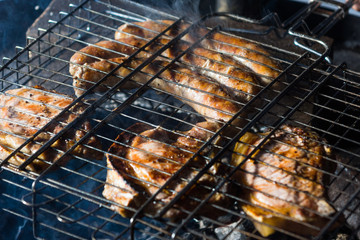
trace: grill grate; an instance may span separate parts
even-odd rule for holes
[[[98,1],[71,4],[69,13],[61,12],[59,21],[51,20],[49,28],[39,30],[39,37],[29,38],[29,45],[21,49],[15,57],[3,63],[1,70],[1,94],[10,89],[24,87],[33,89],[36,84],[74,97],[73,79],[68,72],[70,57],[84,46],[92,45],[102,40],[112,40],[118,26],[135,21],[170,19],[176,22],[167,29],[172,29],[178,21],[192,23],[189,28],[154,53],[141,65],[105,92],[92,91],[105,85],[105,81],[115,74],[115,70],[105,76],[71,104],[82,103],[87,107],[74,121],[57,134],[48,133],[53,137],[28,157],[27,161],[20,166],[8,163],[8,158],[1,162],[1,180],[16,188],[22,188],[22,192],[13,196],[2,194],[11,201],[22,202],[31,213],[23,214],[11,209],[4,209],[10,213],[32,221],[35,238],[52,238],[54,233],[60,237],[80,239],[130,239],[204,239],[264,239],[254,228],[249,217],[242,212],[239,204],[250,203],[239,194],[225,191],[223,186],[230,184],[238,188],[245,187],[231,178],[241,166],[235,167],[226,162],[234,153],[234,146],[240,137],[249,131],[260,131],[269,127],[277,129],[284,123],[312,129],[328,140],[336,155],[325,159],[326,163],[337,163],[337,168],[334,173],[319,169],[331,180],[325,187],[332,203],[339,211],[319,233],[318,238],[330,239],[341,233],[345,233],[355,238],[359,233],[359,172],[359,100],[360,74],[349,70],[344,66],[334,66],[326,62],[329,51],[327,44],[317,39],[293,32],[289,35],[278,34],[285,30],[271,24],[273,17],[268,17],[259,22],[227,14],[210,15],[194,23],[187,19],[135,3],[126,1]],[[235,29],[242,38],[262,46],[282,65],[281,75],[266,87],[260,85],[261,91],[247,103],[241,103],[241,110],[222,126],[222,131],[231,127],[237,131],[235,135],[225,135],[223,131],[212,132],[211,136],[181,169],[173,175],[171,179],[181,179],[187,185],[178,192],[170,188],[170,179],[140,208],[121,206],[134,214],[131,219],[121,217],[110,208],[111,204],[120,205],[102,197],[108,169],[104,160],[98,161],[74,155],[72,151],[77,145],[95,146],[86,145],[86,140],[95,136],[103,145],[94,147],[105,154],[113,143],[123,144],[114,139],[122,132],[132,132],[128,128],[135,123],[144,123],[155,128],[159,126],[169,133],[194,127],[197,122],[204,121],[204,117],[178,99],[174,94],[157,88],[149,83],[172,65],[168,63],[146,83],[138,83],[138,88],[125,91],[122,87],[184,35],[204,24],[212,24],[220,20],[224,22],[231,22],[234,26],[214,26],[209,34]],[[182,201],[188,190],[198,185],[212,194],[220,193],[235,202],[229,206],[210,203],[210,195],[205,199],[189,195],[189,199],[198,203],[197,208],[190,210],[182,208],[178,203]],[[25,169],[26,165],[39,158],[41,152],[53,147],[61,158],[55,163],[51,163],[45,171],[38,173]],[[64,136],[73,128],[87,132],[70,150],[64,151],[51,145]],[[154,214],[145,212],[145,208],[164,190],[175,192],[176,197],[168,203],[163,203],[162,210]],[[162,218],[166,211],[174,208],[185,214],[181,222],[172,222]],[[222,212],[226,216],[215,219],[200,213],[209,203],[214,209]],[[307,238],[279,227],[275,236],[302,239]],[[218,180],[214,187],[199,182],[199,178],[210,174]],[[198,156],[202,156],[208,163],[201,168],[189,165]],[[334,231],[329,231],[332,224],[340,218],[342,213],[347,221]],[[210,171],[217,164],[228,171],[222,176],[217,176]],[[183,178],[181,173],[189,167],[196,171],[192,179]],[[22,176],[27,184],[22,187],[18,180],[10,180],[9,175]],[[72,110],[71,105],[63,109],[51,123],[58,121],[63,114]],[[92,130],[83,129],[81,124],[88,119],[92,124]],[[189,54],[203,38],[191,46],[182,54]],[[165,35],[163,31],[148,43],[149,45]],[[13,153],[22,152],[27,142],[18,148],[12,149]],[[142,47],[127,58],[132,59],[146,47]],[[179,64],[183,61],[179,56],[169,61]],[[243,117],[244,124],[239,126],[233,121]],[[205,155],[209,149],[217,152],[213,156]],[[70,160],[64,165],[59,162],[69,156]],[[324,30],[316,28],[317,38]],[[214,142],[221,135],[226,141]],[[290,20],[281,27],[286,27],[295,21]],[[48,131],[43,126],[37,134]],[[319,4],[314,2],[309,6],[313,8]],[[275,84],[279,84],[279,89],[273,90]],[[311,224],[301,223],[315,229]],[[35,135],[27,141],[35,140]],[[294,29],[301,28],[295,24]]]

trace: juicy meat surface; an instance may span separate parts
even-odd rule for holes
[[[129,207],[137,209],[162,186],[185,164],[214,133],[220,127],[216,124],[207,122],[203,122],[198,124],[190,130],[182,133],[169,132],[160,128],[152,128],[143,124],[136,124],[128,129],[127,133],[120,134],[116,141],[128,145],[125,146],[115,143],[110,147],[107,157],[108,170],[106,184],[103,193],[104,197],[115,202],[121,206],[113,205],[112,207],[122,215],[129,218],[134,212],[123,207]],[[191,180],[206,163],[205,159],[200,156],[193,158],[189,168],[188,166],[175,181],[170,182],[165,190],[156,196],[155,201],[146,208],[145,212],[151,214],[156,214],[168,203],[188,184],[187,180]],[[190,196],[201,199],[205,198],[211,191],[203,186],[211,187],[215,185],[217,181],[216,175],[220,169],[215,164],[211,169],[209,173],[206,173],[198,180],[197,185],[188,192]],[[183,213],[181,208],[188,210],[194,209],[199,202],[183,195],[181,202],[168,210],[163,217],[173,219],[178,219]],[[209,201],[211,203],[226,204],[226,197],[222,194],[218,192],[213,195]],[[218,211],[213,209],[213,214],[216,215]],[[205,207],[205,213],[209,208]]]
[[[326,221],[322,217],[328,217],[335,212],[334,208],[325,200],[326,191],[323,184],[324,172],[327,166],[332,164],[325,159],[330,156],[330,150],[315,133],[296,127],[284,125],[281,129],[277,130],[273,136],[254,154],[242,165],[242,171],[239,170],[237,178],[246,186],[247,200],[252,204],[244,204],[243,209],[246,213],[258,221],[283,228],[300,232],[300,234],[310,234],[316,232],[312,229],[304,230],[304,226],[299,225],[297,230],[295,224],[290,221],[286,223],[285,217],[290,217],[293,221],[313,223],[317,227],[323,226]],[[233,162],[234,166],[240,164],[243,160],[269,133],[258,134],[246,133],[240,140],[236,147],[236,151],[242,155],[234,155]],[[267,227],[261,226],[257,229],[261,232]]]
[[[223,53],[231,57],[235,60],[251,69],[260,76],[263,85],[266,85],[279,75],[281,67],[277,61],[271,58],[269,53],[265,49],[258,45],[242,38],[223,33],[215,32],[206,37],[200,44],[203,48],[213,50],[217,52]],[[171,37],[175,37],[186,29],[191,25],[185,23],[175,24],[170,20],[163,20],[161,21],[152,21],[136,22],[120,26],[115,34],[115,39],[120,39],[128,36],[127,33],[149,39],[153,38],[161,32],[165,31],[170,25],[174,24],[165,34]],[[182,40],[192,43],[196,42],[196,41],[210,32],[207,28],[197,27],[195,30],[190,32],[183,37]]]
[[[0,151],[1,159],[5,158],[14,150],[35,134],[38,130],[46,125],[66,107],[73,102],[73,98],[51,91],[38,87],[32,88],[21,88],[9,90],[1,94],[0,99]],[[47,129],[39,134],[35,139],[24,147],[12,158],[8,161],[16,165],[19,165],[26,160],[28,155],[35,153],[41,146],[53,136],[62,130],[66,125],[74,120],[85,108],[80,104],[76,104],[71,110],[71,113],[67,113],[60,117],[58,121],[53,121]],[[68,133],[62,138],[53,143],[52,148],[47,150],[40,155],[39,159],[53,162],[62,155],[54,149],[60,150],[65,151],[71,147],[89,131],[91,127],[89,122],[84,122],[81,127],[81,130],[73,130]],[[99,151],[80,145],[74,149],[73,154],[94,159],[101,159],[102,155]],[[43,170],[48,164],[37,159],[30,164],[26,168],[30,170],[38,172]],[[93,136],[84,143],[94,147],[99,147],[99,142]]]
[[[185,51],[189,52],[185,54],[180,58],[180,62],[186,64],[187,67],[196,72],[211,78],[226,89],[234,99],[245,102],[249,101],[259,90],[258,81],[255,75],[251,71],[241,64],[224,55],[208,49],[197,47],[189,51],[190,43],[179,41],[174,45],[170,46],[160,55],[166,58],[163,60],[171,60],[177,57]],[[142,57],[146,57],[150,54],[155,54],[162,47],[170,42],[170,39],[163,37],[146,47],[144,51],[139,52],[137,56]],[[132,36],[116,39],[120,42],[128,45],[133,46],[137,49],[148,43],[148,41],[138,37]]]
[[[233,100],[226,90],[219,84],[194,72],[187,68],[177,65],[173,65],[162,73],[150,83],[150,86],[167,92],[173,95],[177,98],[186,103],[203,116],[212,120],[228,121],[235,114],[241,109],[241,105]],[[92,84],[92,82],[97,82],[104,76],[104,72],[108,72],[114,69],[120,64],[125,64],[118,68],[115,73],[118,77],[108,78],[105,83],[110,86],[115,84],[119,81],[119,77],[126,77],[131,71],[145,61],[145,59],[134,59],[128,62],[126,58],[113,58],[111,59],[99,61],[88,64],[89,68],[78,67],[74,72],[74,78],[73,85],[77,88],[88,89]],[[130,88],[135,84],[134,82],[145,84],[153,76],[169,63],[163,61],[157,60],[143,68],[141,72],[136,73],[132,78],[132,81],[127,81],[122,88]],[[78,95],[83,92],[79,89]]]
[[[80,96],[94,84],[102,79],[108,73],[114,69],[117,64],[106,61],[108,59],[124,58],[126,54],[130,54],[137,50],[133,47],[128,47],[122,44],[117,43],[113,41],[102,41],[95,44],[83,48],[72,56],[70,60],[69,73],[74,77],[73,83],[75,94],[76,96]],[[119,77],[112,75],[103,83],[112,86],[120,81]],[[128,81],[122,88],[130,89],[139,86]],[[99,86],[95,91],[101,92],[106,91],[107,87]],[[144,55],[143,55],[145,57],[149,57]]]

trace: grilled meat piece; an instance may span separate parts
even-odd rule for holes
[[[208,77],[211,78],[227,90],[230,95],[235,99],[239,101],[246,102],[252,99],[253,96],[258,93],[259,90],[258,81],[255,75],[243,65],[238,63],[231,58],[210,50],[199,47],[195,48],[189,51],[190,43],[179,41],[176,44],[172,45],[160,55],[164,57],[163,59],[168,61],[173,59],[188,50],[188,52],[180,58],[180,62],[185,64],[190,69]],[[142,57],[146,57],[150,54],[154,54],[162,47],[170,42],[170,39],[162,37],[160,38],[152,44],[146,47],[144,51],[139,52],[137,56]],[[127,45],[133,46],[137,49],[145,45],[148,41],[138,37],[131,36],[130,37],[115,39],[121,42],[127,44],[125,48],[129,48]]]
[[[233,101],[231,96],[220,85],[213,81],[197,74],[188,69],[175,64],[160,74],[160,76],[150,83],[150,86],[167,92],[173,95],[189,105],[196,111],[205,117],[214,120],[228,121],[235,114],[239,111],[241,107],[239,103]],[[124,64],[114,73],[119,77],[108,78],[105,83],[110,86],[115,84],[119,81],[120,77],[125,77],[135,68],[145,61],[144,59],[134,59],[129,61],[125,58],[118,57],[94,62],[87,64],[88,68],[80,66],[72,67],[72,72],[74,79],[73,83],[77,96],[84,92],[78,88],[88,89],[93,83],[98,81],[108,72],[114,69],[120,64]],[[132,78],[133,81],[128,81],[121,87],[126,88],[132,88],[135,82],[145,84],[154,75],[169,63],[158,60],[144,67],[141,72],[136,73]]]
[[[328,218],[336,211],[325,199],[325,188],[323,184],[323,172],[333,164],[325,159],[331,155],[330,149],[322,141],[316,133],[288,125],[284,125],[272,136],[248,159],[243,163],[244,159],[269,133],[258,134],[246,133],[235,147],[235,152],[232,161],[233,165],[243,164],[236,177],[245,187],[245,197],[249,204],[243,204],[242,208],[247,215],[254,219],[254,225],[263,236],[267,236],[275,232],[272,226],[303,235],[315,235],[319,232],[316,227],[321,228],[328,222]]]
[[[40,87],[30,88],[21,88],[9,90],[1,94],[0,99],[0,158],[5,159],[13,150],[17,148],[36,133],[41,128],[47,124],[66,107],[73,102],[73,98]],[[84,109],[84,105],[78,104],[71,108],[71,113],[69,112],[60,117],[59,121],[53,121],[45,131],[41,133],[31,142],[21,149],[14,157],[10,158],[9,162],[18,165],[24,162],[28,157],[35,152],[54,135],[61,131],[66,125],[74,120]],[[66,151],[70,148],[89,131],[91,127],[89,122],[84,122],[81,127],[81,130],[73,130],[66,134],[61,138],[52,144],[52,146],[26,167],[26,169],[37,172],[44,170],[49,164],[43,161],[53,162],[59,158],[62,154],[57,150]],[[102,159],[103,154],[98,151],[80,144],[74,150],[72,154],[93,159]],[[95,148],[99,148],[99,143],[96,138],[92,137],[85,141],[86,144]]]
[[[135,211],[143,205],[147,199],[153,195],[162,186],[185,164],[214,133],[218,129],[218,125],[214,123],[203,122],[198,124],[193,128],[186,132],[177,133],[167,131],[161,128],[152,128],[147,125],[138,123],[129,128],[126,132],[121,133],[109,150],[107,156],[107,163],[108,169],[106,183],[103,193],[104,197],[116,203],[111,207],[125,217],[131,217]],[[162,217],[175,221],[183,216],[185,211],[192,211],[199,203],[203,199],[210,193],[212,188],[216,185],[217,179],[216,175],[220,173],[219,166],[215,164],[212,168],[199,179],[196,185],[192,188],[171,208]],[[183,170],[176,180],[169,182],[167,188],[156,196],[155,200],[146,207],[144,212],[150,214],[155,215],[181,191],[206,163],[206,159],[200,156],[196,156],[192,161],[189,167]],[[220,204],[225,207],[228,200],[222,192],[217,192],[210,199],[208,203],[201,209],[199,213],[214,217],[218,214],[224,214],[219,210],[212,207],[208,204]]]
[[[200,45],[206,49],[214,50],[218,52],[223,53],[231,57],[235,60],[251,69],[260,76],[263,85],[266,85],[271,82],[274,78],[278,77],[281,69],[280,65],[277,61],[270,57],[270,54],[260,46],[256,44],[239,37],[224,33],[215,32],[201,41]],[[170,25],[175,24],[164,34],[171,37],[175,37],[187,29],[190,25],[185,23],[177,24],[170,20],[165,20],[161,21],[152,21],[136,22],[120,26],[115,34],[115,39],[120,39],[128,37],[130,34],[148,39],[151,39],[167,29]],[[190,32],[183,37],[182,40],[193,43],[204,36],[209,33],[208,29],[201,27],[196,27],[196,30]]]
[[[86,90],[92,86],[94,82],[98,82],[102,78],[110,71],[114,68],[114,65],[103,61],[107,59],[118,58],[122,58],[136,51],[136,47],[129,47],[122,44],[117,43],[113,41],[102,41],[92,45],[83,48],[72,56],[70,60],[70,64],[69,71],[71,75],[75,78],[73,84],[75,88],[75,95],[79,96],[83,94]],[[106,83],[110,85],[110,86],[115,84],[121,80],[117,77],[113,75],[108,77]],[[133,86],[129,81],[125,87],[126,88],[134,88],[139,86],[135,84]],[[108,90],[105,87],[99,86],[96,91],[104,91]],[[95,65],[98,71],[95,72],[88,69],[95,66],[92,65]],[[142,57],[147,57],[150,55],[144,55],[143,53]],[[81,82],[79,78],[84,78]]]

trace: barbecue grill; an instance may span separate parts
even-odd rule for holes
[[[165,19],[174,21],[174,25],[167,26],[169,30],[179,22],[189,23],[190,27],[150,57],[144,65],[131,70],[131,74],[121,79],[115,86],[108,86],[105,92],[96,92],[114,72],[109,73],[100,81],[74,100],[74,104],[81,102],[88,107],[77,119],[55,135],[34,154],[27,156],[27,160],[19,166],[9,163],[9,157],[0,162],[1,167],[0,178],[3,186],[14,191],[2,193],[1,198],[14,204],[10,209],[6,206],[1,209],[25,221],[27,226],[31,225],[34,237],[40,239],[66,238],[72,239],[265,239],[255,229],[250,218],[241,211],[240,204],[247,203],[240,194],[223,191],[223,185],[230,184],[241,189],[241,184],[233,180],[232,175],[241,167],[229,165],[228,160],[234,153],[234,146],[247,131],[261,131],[266,128],[277,129],[285,123],[313,130],[328,141],[335,154],[325,161],[336,163],[337,169],[333,172],[322,171],[331,180],[325,185],[329,200],[336,207],[337,212],[322,229],[310,226],[319,232],[315,239],[356,239],[360,237],[359,119],[360,105],[359,95],[360,83],[360,73],[347,69],[345,64],[332,64],[330,58],[331,44],[324,34],[345,16],[352,2],[346,4],[332,1],[313,1],[287,20],[281,22],[276,14],[270,13],[259,21],[227,13],[212,13],[195,19],[172,12],[125,0],[108,1],[104,0],[87,1],[70,1],[68,10],[59,12],[59,17],[49,21],[49,28],[38,30],[38,36],[28,38],[27,47],[19,48],[15,57],[3,61],[1,68],[1,92],[20,87],[33,88],[37,85],[74,97],[73,80],[68,71],[70,57],[83,47],[94,44],[102,40],[111,40],[118,27],[124,24],[149,20],[159,21]],[[170,203],[163,204],[161,213],[151,214],[144,211],[157,195],[168,188],[171,180],[139,208],[123,206],[106,199],[102,196],[108,168],[105,160],[101,161],[74,156],[68,151],[55,150],[61,156],[59,161],[50,164],[45,171],[38,173],[25,169],[29,164],[72,128],[80,129],[84,120],[90,120],[92,128],[73,148],[86,142],[89,137],[96,137],[103,143],[97,149],[107,155],[118,134],[129,131],[128,127],[139,122],[171,132],[188,129],[205,118],[171,94],[150,85],[150,81],[159,76],[161,72],[151,77],[149,82],[130,90],[122,89],[123,84],[132,80],[132,76],[142,70],[144,66],[158,57],[185,34],[204,26],[209,27],[209,33],[222,32],[238,36],[261,46],[269,52],[271,57],[280,62],[282,70],[279,77],[275,79],[248,102],[243,104],[240,111],[206,142],[189,161],[197,156],[205,157],[207,164],[201,169],[195,169],[197,173],[192,179],[181,179],[188,183]],[[218,184],[210,189],[205,185],[200,187],[207,189],[213,194],[222,193],[234,203],[226,207],[216,204],[212,207],[224,213],[221,217],[214,219],[198,213],[208,204],[209,198],[199,199],[193,196],[186,196],[199,203],[192,211],[179,208],[178,204],[191,188],[197,185],[197,181],[216,163],[229,170],[222,176],[217,176]],[[307,239],[300,235],[279,227],[271,239]],[[162,216],[174,206],[184,213],[184,218],[179,222],[170,222]],[[112,204],[134,213],[130,219],[122,217],[111,209]],[[200,38],[182,54],[188,53],[209,35]],[[236,133],[230,136],[220,131],[232,127]],[[186,64],[178,57],[167,62]],[[60,159],[72,156],[66,164],[59,164]],[[308,19],[316,18],[316,26],[308,25]],[[226,140],[220,143],[212,141],[220,135]],[[233,122],[241,117],[244,123],[241,127]],[[12,150],[13,154],[22,151],[24,145]],[[209,156],[204,153],[209,149],[217,153]],[[164,35],[161,31],[149,44]],[[67,106],[60,115],[72,110]],[[332,225],[339,221],[341,225],[333,229]],[[37,135],[46,130],[45,126],[39,129]],[[159,71],[164,71],[172,65],[168,64]],[[324,8],[323,3],[328,4],[332,8]],[[271,88],[277,83],[281,89]],[[180,177],[177,172],[171,179]],[[136,58],[136,53],[127,57]],[[26,140],[34,141],[35,136]],[[178,172],[186,168],[186,163]]]

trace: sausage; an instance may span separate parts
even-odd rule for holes
[[[136,51],[136,48],[117,43],[113,41],[102,41],[92,45],[88,46],[84,48],[77,52],[71,57],[70,62],[69,72],[73,77],[73,83],[75,94],[76,96],[80,96],[95,83],[97,82],[113,69],[115,68],[114,64],[103,60],[106,59],[122,57],[129,55]],[[104,84],[111,86],[115,85],[119,80],[119,78],[113,75],[107,78]],[[128,89],[134,88],[139,85],[132,84],[128,81],[127,85],[122,86],[123,88]],[[106,87],[100,86],[95,90],[100,92],[106,91]],[[147,55],[143,54],[142,57],[147,57]]]
[[[189,105],[196,111],[206,118],[214,120],[228,121],[236,113],[240,110],[240,104],[232,100],[231,96],[218,84],[210,79],[207,79],[193,72],[189,69],[174,64],[170,69],[166,70],[150,84],[150,86],[167,92],[173,95]],[[110,86],[114,85],[123,77],[127,76],[131,71],[142,63],[145,59],[136,59],[128,61],[126,57],[118,57],[87,63],[82,66],[76,65],[69,67],[74,79],[73,84],[75,88],[76,95],[81,95],[85,89],[88,89],[94,82],[98,82],[105,74],[118,66],[118,64],[125,64],[115,72],[115,75],[107,79],[104,83]],[[139,83],[145,84],[150,78],[148,74],[153,75],[168,63],[157,59],[156,61],[142,69],[143,72],[139,72],[132,78],[133,82],[129,81],[122,86],[125,88],[130,88]],[[109,49],[115,50],[120,44],[115,44],[111,43]],[[106,46],[106,42],[101,42],[100,46]],[[87,48],[86,52],[90,52]],[[81,57],[76,58],[81,60]],[[80,54],[84,51],[80,51]]]
[[[180,62],[188,65],[193,69],[201,74],[211,78],[223,86],[234,99],[244,102],[248,102],[255,95],[259,92],[259,88],[258,81],[255,75],[244,66],[239,64],[230,58],[216,52],[202,48],[195,48],[181,57]],[[161,56],[171,59],[173,59],[189,48],[190,44],[180,41],[163,52]],[[117,39],[118,41],[138,48],[143,46],[148,42],[146,40],[132,36],[127,38]],[[146,48],[146,53],[151,53],[153,54],[166,44],[167,44],[171,41],[165,38],[160,38],[160,39]],[[140,54],[141,57],[146,57],[143,50]],[[193,66],[197,67],[194,69]]]
[[[214,79],[235,99],[239,101],[246,102],[250,100],[259,90],[258,82],[255,76],[243,66],[238,64],[228,57],[218,53],[202,48],[195,48],[192,53],[185,54],[181,59],[184,63],[201,67],[201,69],[196,69],[202,74]],[[123,44],[110,41],[103,41],[98,43],[93,46],[89,46],[82,49],[71,57],[70,73],[74,76],[79,75],[78,71],[83,71],[82,65],[92,63],[99,59],[105,59],[133,54],[136,50],[146,44],[146,40],[133,37],[129,37],[120,40]],[[167,44],[170,40],[162,38],[160,44],[155,43],[147,47],[145,51],[141,51],[137,56],[142,58],[146,58],[160,49],[162,45]],[[185,43],[180,43],[175,46],[168,49],[161,55],[172,59],[190,46]],[[97,69],[103,72],[93,72],[94,76],[88,76],[83,80],[88,80],[94,82],[91,78],[100,79],[106,75],[104,73],[110,72],[108,68],[109,64],[104,63],[104,66],[97,65]],[[116,77],[110,76],[106,83],[119,81]],[[84,88],[83,83],[76,80],[78,88]],[[76,96],[83,92],[75,88]],[[105,91],[105,88],[98,88],[99,91]],[[106,56],[105,48],[110,50]],[[223,62],[228,64],[220,63]]]
[[[203,48],[210,49],[226,54],[249,68],[259,75],[262,85],[267,85],[274,79],[279,76],[281,69],[280,64],[271,58],[269,53],[260,46],[239,37],[235,37],[224,33],[215,32],[205,39],[200,43]],[[175,22],[168,20],[164,20],[159,22],[151,21],[137,22],[120,26],[115,34],[115,39],[120,39],[129,37],[129,34],[149,39],[154,37]],[[208,33],[207,29],[199,27],[185,35],[182,40],[193,43],[198,39]],[[184,24],[177,24],[170,28],[165,34],[171,37],[175,37],[180,33],[188,28],[191,25],[182,23]]]

